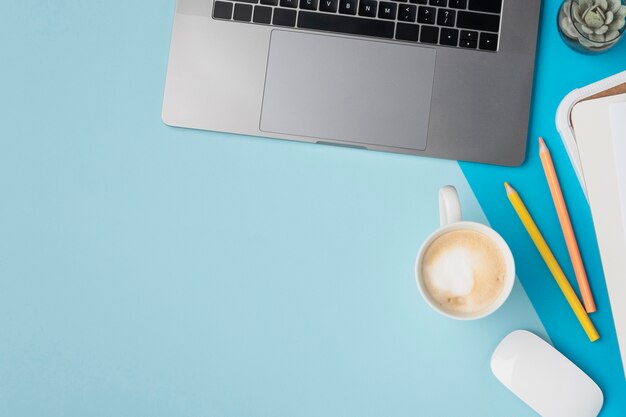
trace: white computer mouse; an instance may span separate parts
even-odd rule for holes
[[[542,339],[528,331],[518,330],[507,335],[498,345],[491,358],[491,369],[497,379],[529,406],[543,417],[596,417],[603,406],[603,395],[597,384],[571,361]]]

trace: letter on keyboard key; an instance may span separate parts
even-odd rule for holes
[[[378,17],[383,19],[387,19],[394,20],[396,17],[396,11],[397,5],[396,3],[384,2],[380,2],[379,7]]]
[[[376,17],[377,9],[377,1],[373,0],[361,0],[359,6],[359,15],[369,17]]]
[[[468,9],[471,10],[487,12],[496,13],[500,13],[502,6],[502,0],[469,0],[469,5]]]
[[[393,38],[394,34],[394,22],[345,16],[311,12],[305,11],[300,11],[298,18],[298,27],[300,28],[352,34],[378,37],[385,38]]]
[[[481,13],[468,12],[464,11],[459,11],[457,15],[457,27],[466,29],[470,29],[494,32],[498,32],[500,23],[500,17],[497,15],[493,15]]]
[[[359,0],[340,0],[339,7],[339,13],[345,14],[354,15],[357,13],[357,1]]]
[[[317,10],[317,6],[318,0],[300,0],[300,9],[311,10]]]
[[[337,12],[338,6],[338,0],[320,0],[320,5],[319,9],[320,11],[331,12],[333,13]]]
[[[273,24],[283,26],[291,26],[291,27],[295,26],[296,20],[296,11],[294,10],[275,8],[273,16]]]
[[[283,7],[293,8],[297,8],[298,4],[298,0],[280,0],[280,6]]]

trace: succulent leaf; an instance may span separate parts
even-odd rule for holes
[[[616,18],[610,25],[608,25],[610,31],[618,31],[622,29],[626,24],[626,20],[623,19],[625,18],[618,19],[620,18]]]
[[[572,7],[572,14],[573,20],[574,20],[579,23],[583,23],[583,20],[581,16],[579,4],[574,3]],[[569,18],[569,8],[565,8],[566,14]],[[563,6],[566,7],[568,6]]]
[[[604,41],[604,37],[605,36],[601,35],[592,34],[590,37],[593,42],[595,42],[600,43]]]
[[[621,6],[621,1],[619,0],[608,0],[608,10],[615,14],[617,11]]]
[[[579,43],[584,46],[588,48],[592,48],[596,47],[596,44],[583,36],[579,36],[578,39]]]
[[[604,21],[600,14],[595,11],[591,11],[586,14],[584,20],[587,26],[594,29],[601,27],[603,25]]]
[[[565,17],[562,17],[560,21],[560,26],[566,36],[573,39],[577,39],[579,35],[579,33],[569,19]]]
[[[583,24],[580,28],[581,31],[588,34],[592,34],[594,31],[593,29],[588,26]]]
[[[617,39],[619,36],[619,32],[617,31],[613,31],[609,30],[605,35],[605,41],[611,41]]]

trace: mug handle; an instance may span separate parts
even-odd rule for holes
[[[440,227],[443,227],[449,224],[462,221],[460,201],[456,188],[452,186],[445,186],[440,189],[439,194]]]

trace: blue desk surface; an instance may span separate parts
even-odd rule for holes
[[[557,104],[569,90],[626,68],[626,41],[602,56],[580,56],[563,46],[554,26],[558,1],[544,5],[530,136],[544,135],[553,151],[600,309],[593,317],[604,338],[596,344],[588,344],[504,197],[502,181],[508,179],[519,189],[568,274],[573,277],[532,140],[526,165],[514,169],[170,128],[159,121],[174,0],[85,2],[7,1],[1,5],[0,55],[0,416],[172,416],[330,415],[531,416],[532,412],[497,382],[488,369],[489,356],[498,341],[511,330],[525,327],[547,338],[598,382],[607,396],[603,416],[626,416],[626,390],[588,208],[552,122]],[[512,244],[520,281],[503,309],[487,319],[471,323],[452,322],[431,312],[420,299],[411,273],[418,244],[437,225],[436,189],[450,183],[460,189],[466,218],[490,222]]]

